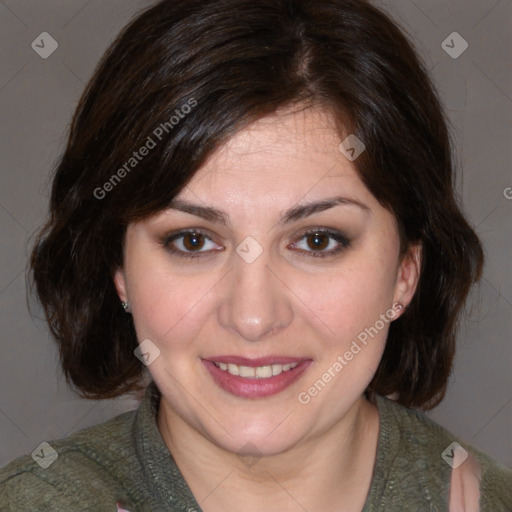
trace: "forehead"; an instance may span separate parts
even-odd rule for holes
[[[211,195],[217,193],[233,194],[242,190],[247,196],[251,191],[255,194],[271,194],[278,187],[282,195],[286,190],[291,195],[300,197],[315,189],[327,193],[334,183],[345,182],[345,187],[358,188],[360,193],[368,192],[359,177],[353,164],[340,153],[339,146],[345,135],[337,127],[333,115],[327,110],[318,107],[302,109],[288,109],[261,119],[240,131],[214,153],[192,179],[189,188]],[[187,195],[186,188],[182,195]]]
[[[155,223],[168,219],[170,215],[183,217],[183,212],[206,218],[204,211],[208,211],[208,218],[223,219],[221,223],[235,229],[269,232],[268,228],[280,225],[280,219],[295,218],[291,213],[323,203],[315,212],[322,212],[333,208],[323,206],[327,204],[345,205],[342,217],[348,222],[366,221],[371,218],[388,229],[394,225],[394,218],[378,201],[362,181],[353,162],[346,158],[339,148],[341,143],[347,135],[337,127],[334,117],[327,111],[316,108],[294,110],[285,111],[263,118],[236,133],[230,140],[218,149],[193,177],[189,183],[173,200],[169,208],[154,216]]]
[[[278,153],[287,156],[293,155],[303,158],[317,153],[334,156],[340,141],[340,135],[336,128],[334,118],[328,111],[319,108],[293,109],[289,108],[263,118],[246,127],[237,133],[226,143],[214,153],[209,163],[214,164],[225,164],[229,161],[243,158],[246,159],[255,154],[262,156],[269,155],[276,157]]]

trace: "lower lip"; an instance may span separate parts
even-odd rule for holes
[[[279,375],[273,377],[258,379],[251,379],[232,375],[226,371],[219,369],[213,362],[206,360],[201,360],[216,383],[224,390],[236,396],[246,398],[263,398],[275,395],[279,393],[285,389],[298,379],[305,372],[312,362],[311,360],[306,360],[301,362],[294,368],[288,371],[284,371]]]

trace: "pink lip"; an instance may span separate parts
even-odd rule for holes
[[[210,374],[217,385],[230,394],[240,397],[254,399],[259,398],[263,398],[275,395],[287,388],[298,379],[308,368],[312,364],[312,360],[286,357],[271,357],[255,359],[250,359],[233,356],[218,356],[210,360],[202,359],[202,362]],[[296,367],[288,371],[284,371],[279,375],[272,377],[260,379],[251,379],[238,376],[234,376],[216,366],[213,361],[217,362],[230,363],[249,367],[266,366],[273,364],[282,364],[299,363]]]

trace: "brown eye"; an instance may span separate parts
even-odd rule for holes
[[[329,246],[330,237],[323,233],[312,233],[307,236],[306,240],[307,246],[311,249],[315,251],[319,251],[323,250]]]
[[[335,231],[319,229],[315,229],[305,233],[295,242],[290,245],[289,248],[297,250],[305,255],[316,257],[331,257],[336,255],[351,246],[350,240],[342,233]]]
[[[224,251],[224,247],[214,242],[210,236],[198,230],[183,230],[167,236],[161,240],[162,246],[173,255],[181,257],[195,258],[210,255],[214,252]]]
[[[187,234],[183,235],[183,245],[186,250],[191,251],[196,251],[200,250],[204,247],[205,243],[205,236],[199,233],[192,232]]]

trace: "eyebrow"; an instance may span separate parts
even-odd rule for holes
[[[335,197],[300,205],[300,204],[293,208],[285,212],[279,222],[281,224],[286,224],[290,222],[295,221],[332,208],[340,205],[351,206],[355,206],[368,213],[371,211],[369,207],[358,201],[350,198],[337,196],[339,197]]]
[[[313,215],[313,214],[325,211],[339,205],[350,206],[354,206],[368,213],[371,211],[369,207],[357,200],[339,196],[318,201],[298,205],[284,212],[278,223],[283,225]],[[195,204],[179,199],[175,199],[169,204],[168,208],[184,212],[204,219],[211,222],[225,225],[229,225],[229,216],[224,212],[212,207],[208,207]]]
[[[224,225],[228,225],[228,216],[220,210],[211,207],[207,207],[191,203],[178,199],[173,199],[167,208],[180,211],[194,215],[214,223],[218,223]]]

